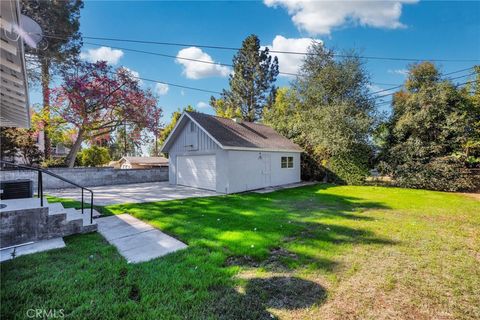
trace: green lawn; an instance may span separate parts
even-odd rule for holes
[[[67,248],[18,258],[1,265],[1,314],[3,319],[24,318],[29,308],[63,309],[66,316],[73,319],[356,319],[480,319],[480,201],[463,195],[418,190],[372,187],[317,185],[267,194],[244,194],[153,203],[116,205],[103,208],[102,212],[114,214],[127,212],[188,243],[188,249],[142,264],[130,265],[98,234],[67,237]]]

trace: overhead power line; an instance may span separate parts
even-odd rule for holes
[[[212,45],[207,45],[192,43],[165,42],[146,40],[102,37],[82,36],[85,39],[98,40],[122,42],[133,43],[150,44],[183,47],[193,47],[226,50],[238,51],[240,47],[235,47]],[[416,58],[394,57],[370,56],[355,55],[333,54],[333,56],[346,58],[355,57],[372,60],[380,60],[403,61],[421,61],[444,62],[479,62],[480,58],[472,59],[455,59],[433,58]],[[294,51],[271,50],[269,47],[269,52],[274,53],[298,55],[316,55],[315,53]],[[65,38],[54,35],[42,35],[48,38],[64,39]]]
[[[468,81],[454,85],[455,88],[457,88],[461,86],[477,82],[479,80],[472,80]],[[377,102],[376,105],[379,106],[390,103],[393,101],[391,100],[387,100],[385,101]],[[376,97],[378,98],[392,96],[392,98],[395,93],[391,93],[382,96]],[[373,100],[375,100],[374,98]]]
[[[160,80],[156,80],[142,77],[134,76],[130,71],[130,77],[139,80],[156,83],[163,84],[174,87],[191,90],[215,94],[221,94],[221,92],[217,91],[211,90],[195,87],[177,84]],[[36,66],[31,69],[36,69],[40,70],[41,66]],[[108,72],[111,74],[116,74],[116,72],[112,71]]]
[[[113,46],[107,44],[103,44],[88,42],[83,43],[96,46],[110,46],[111,48],[128,51],[165,57],[196,62],[222,66],[233,67],[233,65],[224,63],[203,60],[177,56],[167,54],[136,49]],[[216,46],[189,45],[189,44],[172,43],[151,41],[112,38],[90,37],[83,36],[83,38],[117,41],[141,43],[166,44],[180,46],[193,46],[218,49],[225,49],[238,50],[239,48]],[[139,77],[132,76],[133,78],[146,81],[170,85],[170,86],[210,93],[221,94],[221,92],[199,88],[181,85],[163,81]],[[402,85],[397,85],[393,87],[370,93],[370,95],[389,91],[403,87],[403,83]],[[472,69],[473,67],[463,69],[444,74],[443,75],[449,75]],[[293,76],[301,76],[300,74],[283,72],[278,73]],[[49,35],[44,35],[47,37],[61,39],[65,39],[61,37]],[[387,94],[373,98],[377,99],[388,96],[393,94]],[[446,80],[452,80],[458,78],[460,78],[474,74],[473,72],[472,74],[461,76]],[[295,53],[293,52],[287,52],[270,50],[270,52],[287,53]],[[373,83],[371,84],[384,85],[388,84]],[[420,61],[424,59],[415,59]],[[435,61],[440,61],[437,58]],[[413,59],[406,59],[409,60],[415,60]],[[307,52],[302,54],[308,54]],[[302,53],[296,52],[300,54]]]
[[[233,50],[237,51],[241,48],[235,47],[222,46],[212,45],[207,45],[192,43],[165,42],[145,40],[132,39],[118,38],[100,37],[83,36],[84,39],[100,40],[136,43],[149,44],[163,45],[168,46],[191,47],[193,46],[201,48],[217,49],[226,50]],[[375,60],[409,61],[425,61],[448,62],[471,62],[480,61],[480,59],[447,59],[415,58],[393,57],[367,56],[357,56],[360,58]],[[315,53],[293,51],[271,50],[269,48],[269,52],[274,53],[288,54],[297,55],[315,55]],[[334,56],[341,57],[358,57],[355,55],[350,55],[334,54]]]
[[[197,59],[184,57],[155,52],[135,49],[116,46],[107,45],[112,48],[126,51],[139,53],[152,55],[170,58],[175,59],[195,62],[214,65],[229,67],[235,67],[231,64]],[[86,44],[97,46],[106,46],[107,44],[94,43],[90,42],[83,42]],[[299,76],[299,74],[284,72],[279,72],[279,74],[287,75],[292,76]]]
[[[231,64],[204,60],[178,56],[155,52],[135,49],[115,46],[110,46],[111,48],[116,49],[139,53],[152,55],[171,58],[176,59],[196,62],[214,65],[229,67],[235,67]],[[284,72],[279,72],[279,74],[287,75],[292,76],[301,76],[301,74]],[[96,46],[105,46],[106,44],[87,42],[83,43]],[[470,67],[465,69],[454,71],[453,73],[443,74],[447,75],[464,71],[472,69],[474,67]],[[393,89],[397,88],[402,87],[402,85],[398,85],[389,89]],[[378,92],[388,91],[388,89],[387,89]],[[382,84],[374,83],[373,84],[381,85]]]
[[[401,88],[405,85],[401,84],[390,88],[384,89],[374,92],[370,93],[370,95],[374,95],[380,93],[389,91]],[[461,72],[467,71],[473,69],[473,67],[469,67],[464,69],[458,70],[451,72],[442,74],[440,75],[445,76],[455,74]],[[469,76],[476,74],[473,71],[472,73],[464,75],[451,78],[447,78],[444,80],[453,80]]]

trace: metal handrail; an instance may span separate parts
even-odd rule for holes
[[[15,167],[38,172],[38,178],[37,182],[38,184],[37,189],[40,200],[41,207],[43,207],[43,178],[42,174],[44,173],[54,177],[65,182],[77,187],[81,189],[81,211],[84,215],[84,190],[88,191],[91,195],[90,204],[90,223],[93,224],[93,192],[92,190],[78,184],[69,180],[50,171],[44,169],[32,167],[24,165],[16,164],[8,161],[0,160],[0,163],[10,165]]]

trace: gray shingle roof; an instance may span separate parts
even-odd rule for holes
[[[231,119],[213,116],[197,112],[187,112],[189,116],[193,119],[212,136],[224,147],[250,148],[289,151],[302,152],[301,147],[276,132],[275,130],[268,126],[256,123],[242,121],[238,123]]]

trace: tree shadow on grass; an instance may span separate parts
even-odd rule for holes
[[[305,308],[324,303],[328,293],[324,287],[314,282],[296,277],[286,276],[274,276],[262,278],[253,278],[248,280],[242,292],[229,287],[224,286],[211,288],[211,292],[218,298],[209,308],[208,313],[213,313],[217,319],[269,319],[276,318],[265,308],[283,309],[292,310]]]
[[[317,191],[334,187],[330,185],[315,185],[301,188],[289,189],[267,194],[250,193],[217,197],[193,198],[176,201],[118,205],[106,208],[114,214],[127,212],[157,227],[191,246],[200,246],[222,251],[228,256],[248,257],[258,262],[268,260],[275,248],[289,249],[292,243],[298,243],[309,249],[296,253],[300,262],[311,261],[321,268],[331,269],[335,264],[305,251],[315,251],[317,243],[330,246],[330,250],[335,250],[332,246],[346,244],[378,244],[393,245],[395,241],[380,238],[370,231],[357,227],[348,227],[341,224],[344,220],[358,220],[367,225],[373,219],[361,212],[367,209],[389,209],[385,204],[355,197],[321,193]]]
[[[371,220],[360,212],[365,209],[389,209],[383,204],[358,198],[319,193],[325,186],[314,186],[263,194],[247,194],[163,202],[111,206],[107,209],[115,214],[128,212],[187,243],[190,248],[142,264],[130,265],[109,245],[97,235],[85,235],[69,238],[67,248],[34,256],[20,258],[3,268],[2,273],[9,282],[7,303],[11,304],[9,316],[16,313],[24,315],[23,308],[28,308],[37,296],[55,304],[49,307],[62,306],[87,318],[93,314],[109,314],[116,318],[127,318],[123,312],[128,312],[131,318],[160,318],[166,314],[188,319],[272,319],[267,307],[291,310],[323,303],[327,294],[325,288],[307,280],[285,276],[289,271],[308,266],[318,270],[329,271],[338,266],[335,258],[343,247],[348,247],[352,244],[395,245],[394,241],[380,237],[367,229]],[[232,266],[265,269],[275,271],[285,271],[282,276],[247,279],[243,291],[236,290],[235,274],[240,270]],[[16,279],[26,279],[32,277],[28,284],[40,291],[37,295],[26,295]],[[83,304],[93,296],[99,300],[95,306]],[[48,292],[43,288],[45,279],[52,284]],[[39,274],[31,272],[32,265],[43,270]],[[80,300],[66,299],[76,294],[82,295]],[[24,262],[25,268],[17,268]],[[67,270],[61,274],[57,270]]]

